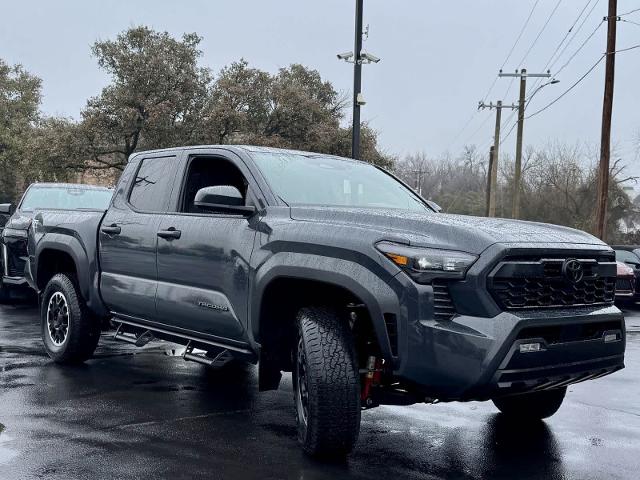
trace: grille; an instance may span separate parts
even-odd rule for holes
[[[562,272],[564,259],[536,259],[532,261],[505,261],[500,263],[491,275],[488,283],[491,294],[501,307],[508,310],[545,307],[562,307],[609,304],[614,302],[616,285],[616,266],[614,262],[599,262],[594,259],[580,259],[584,274],[582,279],[575,283],[567,279]]]
[[[24,259],[28,255],[26,241],[22,241],[13,242],[6,246],[7,250],[7,272],[9,277],[20,277],[24,275],[25,263],[26,263]]]
[[[456,314],[455,308],[449,293],[449,288],[447,282],[437,282],[433,281],[434,303],[434,316],[436,320],[449,320]]]
[[[592,340],[601,338],[608,331],[623,330],[623,325],[621,321],[605,321],[607,322],[583,323],[585,322],[570,324],[546,326],[528,327],[521,330],[517,335],[517,339],[543,338],[548,345],[552,345],[560,343]]]
[[[632,283],[630,279],[617,279],[616,284],[616,290],[621,291],[632,291],[633,289]]]

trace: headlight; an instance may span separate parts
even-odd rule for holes
[[[11,228],[4,228],[2,235],[4,237],[8,237],[25,238],[29,235],[26,230],[23,230]]]
[[[388,242],[381,242],[376,244],[376,248],[413,278],[417,283],[430,283],[434,278],[455,279],[463,279],[470,266],[477,260],[478,256],[459,251],[414,247]]]

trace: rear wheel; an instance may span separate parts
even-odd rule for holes
[[[342,456],[350,452],[358,438],[360,425],[360,383],[356,356],[351,332],[346,323],[335,310],[323,307],[301,309],[297,317],[297,337],[294,350],[293,382],[299,442],[307,453],[317,456]]]
[[[561,388],[524,394],[501,397],[492,400],[495,406],[504,414],[515,419],[526,420],[537,420],[549,417],[556,413],[562,404],[566,393],[566,387]]]
[[[69,364],[80,363],[88,359],[93,355],[99,339],[101,330],[99,320],[93,316],[86,306],[79,292],[75,277],[68,274],[57,274],[48,283],[42,298],[41,310],[42,334],[44,346],[47,353],[57,363]]]

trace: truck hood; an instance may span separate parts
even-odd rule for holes
[[[388,209],[316,207],[291,207],[291,218],[295,220],[317,222],[339,226],[364,228],[378,233],[378,239],[385,238],[403,240],[413,244],[458,250],[478,254],[493,244],[498,243],[575,244],[605,246],[603,242],[590,234],[571,228],[542,223],[496,218],[479,217],[426,212],[422,213],[402,210]]]
[[[36,213],[31,211],[27,212],[22,212],[16,211],[9,219],[3,228],[8,228],[18,230],[22,230],[26,231],[28,229],[35,214]]]

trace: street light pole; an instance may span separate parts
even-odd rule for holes
[[[361,58],[363,34],[363,0],[356,0],[355,29],[354,58],[354,75],[353,98],[353,116],[352,139],[352,158],[356,159],[360,159],[360,130],[361,126],[360,117],[360,108],[359,95],[361,94],[362,74],[362,63]]]

